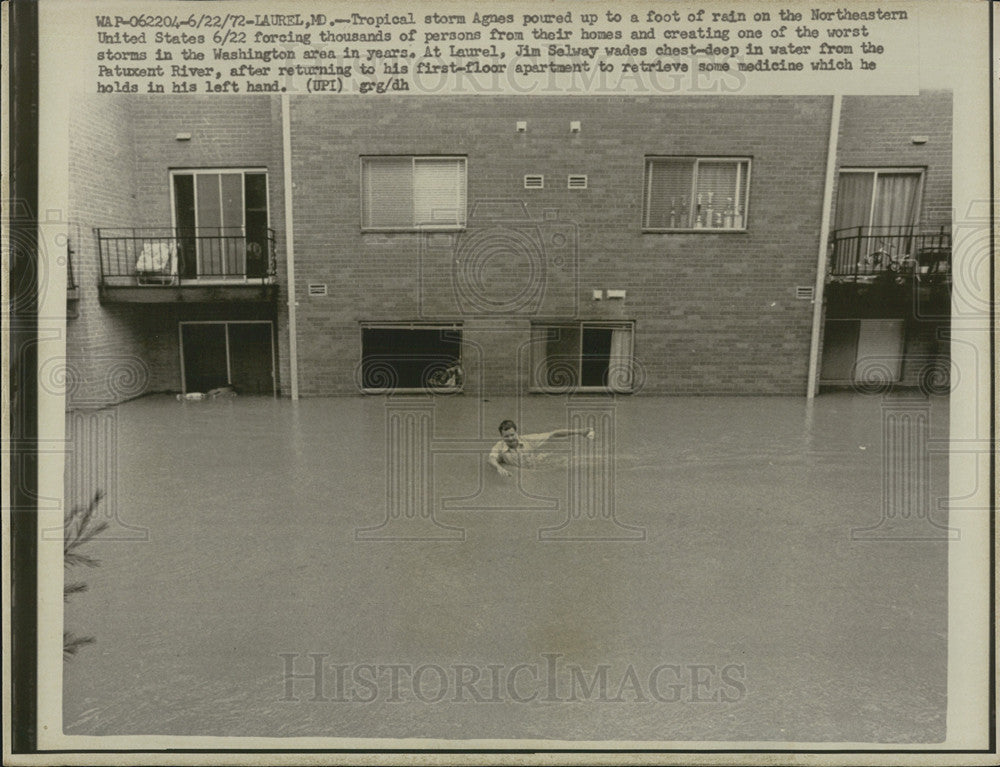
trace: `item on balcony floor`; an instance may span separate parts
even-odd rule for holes
[[[161,242],[146,242],[136,262],[135,272],[138,285],[172,285],[177,283],[177,242]]]

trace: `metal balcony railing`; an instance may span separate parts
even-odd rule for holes
[[[936,228],[921,230],[914,226],[898,227],[860,227],[833,231],[830,240],[829,273],[832,278],[850,281],[865,281],[887,273],[926,275],[927,279],[947,279],[951,268],[951,225],[942,225]]]
[[[70,292],[74,291],[78,286],[75,277],[73,261],[73,257],[74,251],[71,246],[67,243],[67,291]]]
[[[108,287],[136,285],[159,286],[220,282],[273,282],[276,272],[275,232],[271,228],[254,235],[217,228],[180,229],[172,228],[102,228],[96,230],[100,257],[101,285]]]

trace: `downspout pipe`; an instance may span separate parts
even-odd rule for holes
[[[812,401],[818,390],[819,380],[819,356],[824,315],[824,294],[826,279],[833,190],[836,178],[837,155],[842,96],[836,93],[833,97],[831,113],[824,189],[814,295],[812,329],[807,384],[807,399]]]
[[[289,352],[291,396],[292,401],[299,399],[299,390],[297,348],[297,325],[296,310],[297,306],[295,276],[293,198],[292,163],[291,147],[289,95],[286,93],[281,95],[283,159],[286,272],[288,301]]]

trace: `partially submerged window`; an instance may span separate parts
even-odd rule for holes
[[[461,364],[462,331],[460,326],[380,325],[362,325],[362,345],[361,390],[367,393],[402,392],[435,392],[446,393],[460,390],[465,379]]]
[[[532,326],[531,348],[532,352],[532,388],[544,391],[598,391],[631,392],[634,384],[633,355],[633,329],[631,323],[582,322],[578,323],[537,323]]]

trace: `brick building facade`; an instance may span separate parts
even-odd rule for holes
[[[320,396],[453,385],[485,396],[527,391],[609,390],[651,394],[804,394],[809,386],[818,260],[823,247],[824,191],[831,182],[837,207],[838,180],[825,178],[833,97],[352,97],[106,96],[81,100],[71,128],[70,252],[76,285],[68,323],[69,407],[100,406],[150,392],[181,392],[228,384],[249,392]],[[849,170],[858,189],[871,177],[876,198],[898,187],[919,200],[906,223],[909,232],[951,225],[951,98],[936,92],[907,97],[843,97],[838,129],[837,179]],[[864,347],[868,319],[902,321],[907,352],[922,358],[942,353],[931,341],[947,323],[939,298],[930,317],[913,308],[921,271],[911,237],[877,241],[900,257],[890,300],[871,288],[890,260],[831,278],[824,299],[824,330],[838,320],[818,378],[833,386],[852,383],[844,361]]]

